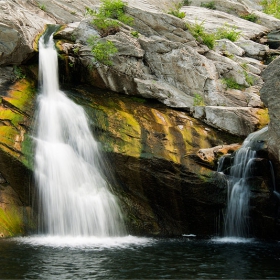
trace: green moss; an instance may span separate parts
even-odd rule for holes
[[[32,107],[32,104],[34,104],[34,98],[36,91],[35,87],[35,83],[33,81],[26,79],[22,79],[15,83],[9,92],[7,97],[3,97],[3,99],[15,107],[19,110],[24,112],[26,109],[26,107]]]
[[[22,213],[17,209],[14,207],[5,209],[0,208],[0,234],[2,234],[5,236],[13,236],[22,235],[25,233]]]
[[[132,99],[130,100],[132,100],[136,102],[141,103],[141,104],[146,103],[147,100],[144,98],[134,96],[130,98]]]
[[[34,156],[33,152],[34,144],[32,138],[27,134],[26,133],[23,141],[21,145],[21,151],[23,155],[22,160],[23,163],[28,169],[33,170],[33,156]]]

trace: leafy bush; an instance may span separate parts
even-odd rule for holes
[[[263,9],[264,12],[268,14],[272,15],[277,18],[280,19],[280,0],[262,0],[261,2],[260,0],[260,5],[262,5]]]
[[[100,41],[100,38],[97,36],[92,36],[88,39],[88,43],[91,47],[91,53],[92,53],[94,57],[94,61],[97,62],[104,64],[109,66],[113,64],[111,58],[114,54],[118,52],[118,50],[115,46],[114,43],[108,40],[106,41]]]
[[[241,32],[236,30],[236,27],[229,27],[229,26],[225,24],[224,26],[218,29],[215,36],[217,40],[222,39],[227,39],[233,42],[237,41],[239,39],[240,35]]]
[[[185,12],[180,12],[181,7],[182,9],[183,3],[177,3],[179,4],[175,4],[173,9],[172,9],[167,13],[177,17],[182,19],[183,18],[185,17]]]
[[[86,13],[94,17],[93,21],[92,19],[92,24],[96,26],[99,30],[102,36],[107,36],[107,35],[116,33],[119,29],[120,23],[117,21],[120,21],[126,24],[131,25],[133,24],[133,18],[125,14],[125,9],[128,5],[121,0],[101,0],[101,5],[98,12],[94,11],[87,7],[86,8]]]
[[[197,40],[201,39],[205,45],[207,45],[209,49],[213,49],[215,42],[215,35],[210,33],[207,33],[205,30],[204,26],[204,22],[200,22],[202,23],[187,24],[187,27],[190,32]]]
[[[201,3],[201,7],[204,7],[209,9],[216,10],[215,2],[213,1],[206,3]]]
[[[171,10],[167,13],[177,17],[182,19],[183,18],[185,17],[185,12],[181,12],[178,10]]]

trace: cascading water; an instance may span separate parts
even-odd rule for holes
[[[121,212],[116,199],[109,189],[109,186],[99,170],[99,159],[98,146],[91,133],[84,109],[73,102],[59,89],[57,53],[54,47],[54,42],[51,34],[47,43],[42,36],[39,42],[39,68],[42,87],[42,91],[38,98],[37,127],[37,133],[34,138],[36,142],[35,159],[35,178],[38,189],[40,203],[39,208],[39,216],[42,221],[41,230],[48,235],[72,236],[118,236],[126,234]]]
[[[249,215],[249,211],[250,191],[247,180],[252,175],[251,171],[257,153],[255,147],[253,147],[258,140],[259,136],[267,132],[267,127],[260,130],[249,135],[245,140],[241,148],[236,152],[233,163],[230,169],[229,178],[227,182],[228,186],[228,203],[226,212],[225,221],[224,235],[227,237],[248,237],[249,231],[249,224],[248,219]],[[223,170],[223,158],[219,164],[218,172]]]

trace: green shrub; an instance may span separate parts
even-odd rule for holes
[[[280,0],[262,0],[261,2],[260,0],[260,5],[262,5],[263,9],[264,12],[268,14],[272,15],[277,18],[280,19]]]
[[[222,83],[226,85],[227,88],[236,89],[240,90],[244,88],[245,86],[239,84],[232,78],[223,78],[222,81]]]
[[[243,19],[253,22],[257,22],[258,18],[256,15],[252,14],[247,14],[245,15],[244,15],[239,16]]]
[[[139,35],[138,31],[133,30],[133,31],[130,32],[130,33],[133,37],[138,38],[139,36]]]
[[[175,4],[173,9],[172,9],[167,13],[177,17],[182,19],[183,18],[185,17],[185,12],[180,12],[181,7],[182,9],[183,3],[177,3],[179,4]]]
[[[204,44],[208,46],[209,49],[213,49],[215,42],[215,35],[210,33],[207,33],[205,30],[204,26],[204,22],[199,23],[189,24],[186,25],[191,34],[198,40],[200,38],[203,42]]]
[[[203,97],[199,94],[197,93],[195,93],[194,96],[193,102],[193,106],[203,106],[205,105]]]
[[[182,19],[183,18],[185,17],[185,12],[181,12],[178,10],[171,10],[167,13],[177,17]]]
[[[86,13],[94,17],[92,24],[96,26],[99,30],[102,36],[107,36],[107,35],[116,33],[119,29],[120,24],[118,21],[125,23],[123,24],[133,25],[133,18],[125,14],[125,10],[128,5],[121,0],[101,0],[101,5],[98,12],[94,11],[87,7],[86,8]]]
[[[215,2],[213,1],[206,3],[201,3],[201,7],[204,7],[209,9],[216,10]]]
[[[188,6],[191,5],[191,1],[189,0],[183,0],[182,3],[182,5]]]
[[[217,31],[215,36],[217,40],[222,39],[227,39],[233,42],[237,41],[239,39],[240,35],[241,32],[236,30],[236,27],[229,27],[229,26],[225,24],[224,26],[219,28]]]
[[[114,43],[108,40],[106,41],[100,41],[100,38],[97,36],[92,36],[88,39],[88,43],[91,47],[91,54],[92,52],[94,59],[93,57],[94,62],[98,62],[109,66],[113,64],[111,58],[114,54],[118,52],[118,50],[115,46]]]

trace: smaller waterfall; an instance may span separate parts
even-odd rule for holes
[[[249,231],[249,210],[250,194],[250,190],[247,183],[247,179],[252,175],[252,169],[257,152],[256,152],[258,144],[257,143],[261,144],[259,139],[260,135],[267,132],[267,127],[262,129],[249,135],[245,140],[241,148],[236,152],[232,166],[230,167],[229,178],[227,182],[228,186],[228,202],[225,219],[224,235],[227,237],[248,237]],[[223,157],[219,163],[218,172],[223,171],[223,163],[224,159]]]

